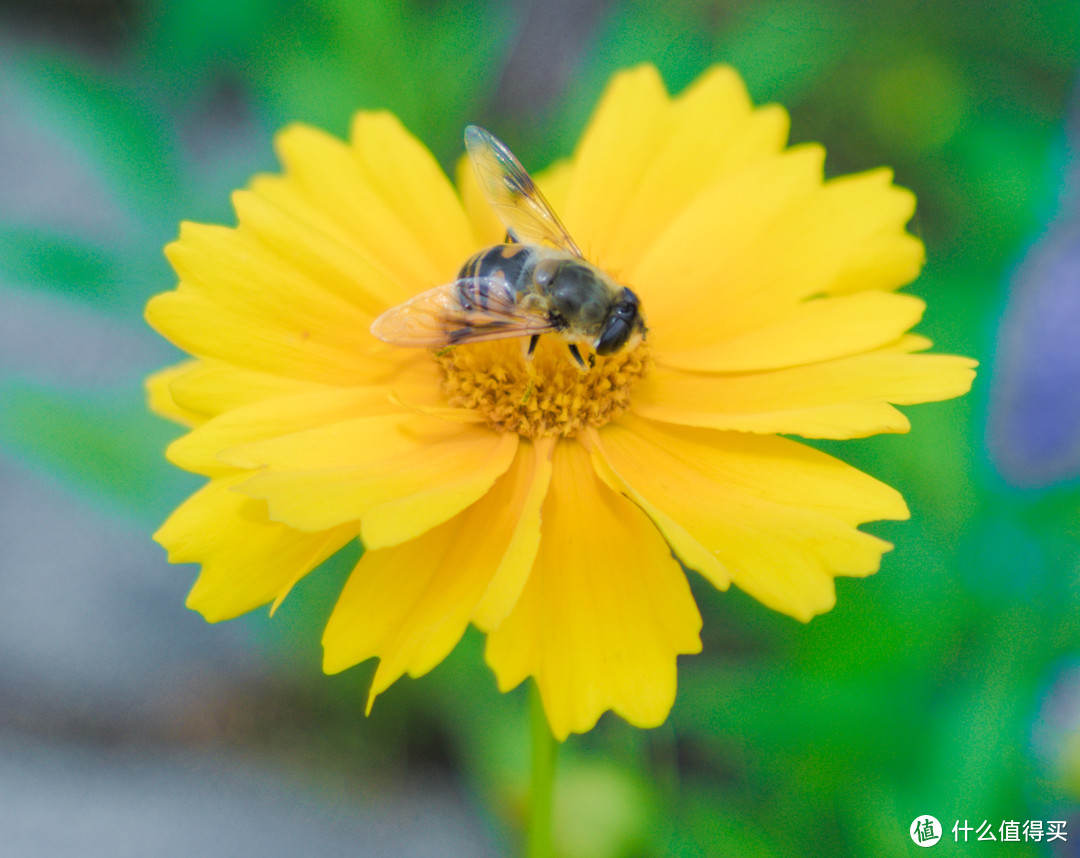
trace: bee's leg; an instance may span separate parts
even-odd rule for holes
[[[529,401],[532,395],[534,389],[537,372],[533,359],[534,351],[540,336],[538,333],[531,336],[527,346],[522,340],[522,348],[523,356],[528,377],[528,385],[521,401],[522,406]]]
[[[510,231],[507,231],[504,238],[504,244],[513,244],[518,243],[515,238]]]
[[[527,342],[522,339],[522,356],[527,365],[531,367],[536,346],[540,336],[539,334],[533,334]]]
[[[575,343],[570,343],[568,346],[570,353],[577,363],[579,368],[583,372],[587,372],[588,368]]]

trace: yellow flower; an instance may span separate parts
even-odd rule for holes
[[[661,724],[674,702],[677,655],[699,651],[701,620],[678,559],[722,589],[733,583],[770,607],[805,621],[835,604],[834,577],[873,574],[889,544],[856,528],[862,522],[908,516],[898,492],[834,458],[782,437],[850,438],[910,428],[894,405],[945,399],[969,389],[973,360],[922,353],[929,341],[906,332],[920,319],[924,302],[893,291],[915,278],[924,256],[920,242],[903,231],[915,201],[884,169],[823,182],[820,146],[785,147],[787,114],[776,106],[754,109],[736,72],[716,67],[671,99],[654,68],[645,65],[614,77],[572,158],[537,179],[586,256],[639,294],[649,328],[647,342],[579,372],[557,334],[543,337],[530,367],[516,340],[462,346],[437,354],[385,345],[368,332],[375,316],[421,291],[451,281],[468,256],[501,240],[503,231],[468,169],[462,171],[460,197],[425,149],[388,113],[360,113],[348,145],[306,126],[291,126],[276,139],[285,173],[258,177],[234,198],[237,228],[187,224],[167,251],[181,285],[149,302],[147,320],[194,358],[149,379],[152,407],[195,428],[167,450],[172,463],[210,478],[155,534],[173,561],[203,564],[187,604],[215,622],[282,600],[298,579],[357,536],[366,548],[329,619],[323,640],[328,673],[379,657],[369,702],[404,673],[420,677],[447,656],[471,621],[488,635],[486,657],[504,691],[533,676],[555,736],[589,730],[608,708],[639,727]]]

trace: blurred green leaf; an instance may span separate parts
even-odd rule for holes
[[[71,141],[108,175],[116,188],[122,189],[121,199],[145,216],[160,218],[164,215],[163,206],[173,205],[178,198],[181,185],[175,133],[166,115],[159,111],[135,82],[108,77],[100,71],[59,52],[23,56],[17,64],[17,81],[26,94],[26,101],[36,112],[35,120],[42,126]]]
[[[956,51],[978,62],[989,73],[1002,72],[1015,79],[1026,72],[1045,79],[1055,72],[1058,78],[1071,75],[1075,70],[1080,49],[1080,8],[1068,0],[1046,0],[1034,6],[1016,3],[1011,0],[991,0],[980,5],[976,12],[970,8],[951,14],[948,7],[920,7],[938,19],[938,27],[943,33],[954,36]],[[1052,88],[1044,86],[1042,90],[1044,97],[1052,93]]]
[[[359,541],[353,540],[300,580],[271,617],[268,611],[261,611],[256,626],[259,637],[273,649],[282,667],[299,676],[317,676],[321,673],[322,653],[321,642],[323,630],[346,580],[363,554]],[[348,685],[356,693],[355,704],[358,712],[362,712],[368,682],[373,672],[369,665],[350,671],[347,680],[336,685]]]
[[[82,239],[39,228],[24,228],[0,225],[0,271],[10,282],[33,288],[42,288],[107,306],[120,303],[122,299],[116,261],[111,250]]]
[[[298,12],[298,4],[280,0],[235,0],[226,4],[213,0],[148,0],[144,14],[147,21],[147,35],[136,48],[142,66],[164,90],[189,97],[199,88],[212,85],[214,77],[222,74],[239,75],[250,69],[251,57],[260,50],[270,31],[279,25],[283,16]]]
[[[719,31],[715,46],[715,54],[738,69],[744,77],[752,97],[759,103],[777,101],[791,106],[814,87],[816,81],[850,49],[853,20],[824,4],[809,4],[792,0],[778,0],[736,12],[732,28]]]
[[[738,792],[704,780],[692,779],[685,785],[684,794],[670,810],[671,816],[661,822],[656,833],[656,845],[653,855],[687,858],[777,858],[810,852],[797,847],[815,840],[813,834],[806,832],[794,842],[785,842],[791,831],[797,829],[795,821],[754,809]],[[828,854],[824,844],[817,842],[813,851]]]
[[[481,99],[491,93],[517,21],[515,7],[474,0],[421,4],[402,0],[347,2],[340,0],[314,0],[300,16],[285,15],[256,58],[262,70],[256,81],[284,118],[312,123],[342,137],[347,135],[349,118],[359,109],[390,109],[447,164],[460,155],[460,131]]]
[[[0,444],[73,487],[128,515],[155,523],[164,518],[172,503],[163,488],[193,487],[197,479],[180,473],[163,459],[164,446],[178,434],[176,428],[147,412],[140,391],[125,391],[115,394],[79,393],[26,383],[10,382],[0,387]]]

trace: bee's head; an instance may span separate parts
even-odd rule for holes
[[[624,287],[619,298],[612,306],[603,324],[595,348],[597,354],[603,356],[615,353],[622,349],[634,334],[644,335],[646,331],[638,297],[629,289]]]

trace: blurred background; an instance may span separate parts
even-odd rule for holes
[[[522,691],[499,696],[474,633],[427,678],[399,681],[364,719],[362,707],[372,663],[330,678],[320,673],[320,631],[354,556],[334,558],[300,585],[271,622],[263,613],[212,627],[182,605],[197,569],[169,566],[149,534],[200,481],[165,464],[162,448],[179,430],[145,412],[142,378],[180,356],[141,321],[146,298],[175,285],[161,252],[182,219],[233,224],[227,195],[258,171],[274,170],[273,130],[299,119],[343,135],[356,108],[390,108],[451,167],[468,121],[494,129],[531,168],[569,153],[607,77],[624,65],[651,60],[676,92],[714,61],[736,65],[757,102],[780,101],[792,111],[792,142],[823,141],[831,175],[889,165],[920,200],[913,229],[927,243],[926,271],[910,289],[930,303],[921,330],[943,351],[977,356],[983,369],[969,398],[909,409],[913,434],[820,446],[904,491],[913,520],[868,528],[898,545],[872,579],[838,582],[838,608],[804,626],[737,594],[694,585],[705,619],[705,653],[681,662],[679,700],[663,728],[639,732],[608,714],[590,734],[570,739],[560,757],[555,836],[565,856],[906,855],[918,852],[907,831],[915,817],[932,813],[947,829],[939,849],[956,852],[951,825],[1033,821],[1066,820],[1068,841],[970,845],[989,854],[1080,855],[1080,172],[1076,82],[1080,59],[1080,7],[1072,0],[929,3],[918,0],[713,0],[502,3],[428,0],[0,0],[0,829],[0,855],[516,855],[528,786],[527,706]]]

